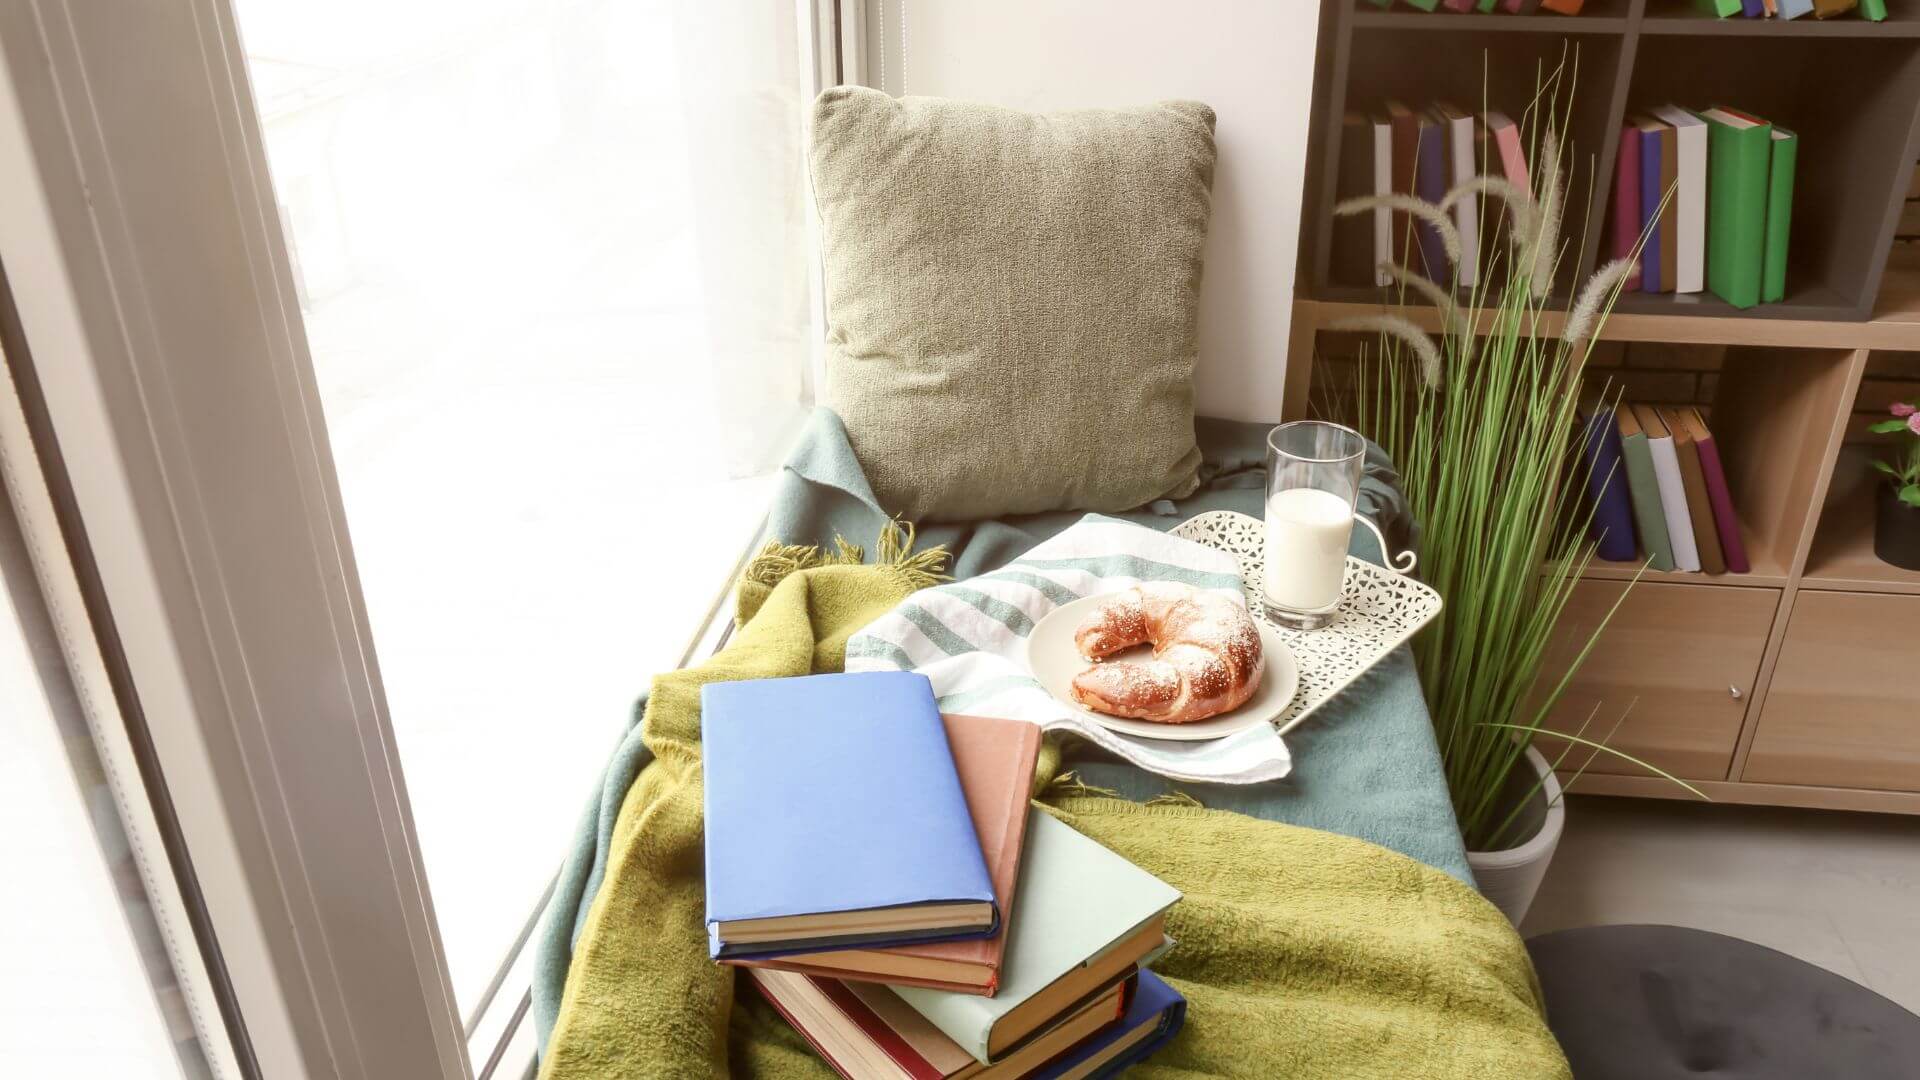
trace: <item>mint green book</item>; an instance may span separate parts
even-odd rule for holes
[[[1674,556],[1648,437],[1631,407],[1623,405],[1615,409],[1622,447],[1622,458],[1625,465],[1635,524],[1651,568],[1655,570],[1670,571],[1675,569]]]
[[[1498,0],[1477,0],[1476,7],[1477,13],[1490,13],[1494,11]]]
[[[1776,302],[1784,298],[1797,146],[1797,134],[1775,125],[1772,130],[1762,274],[1761,297],[1762,302]]]
[[[1709,124],[1708,160],[1707,285],[1712,292],[1736,308],[1752,307],[1760,301],[1767,209],[1771,124],[1728,107],[1717,106],[1697,114]]]
[[[1422,11],[1431,12],[1435,11],[1439,4],[1440,0],[1405,0],[1409,5]]]
[[[1860,0],[1859,9],[1862,17],[1870,21],[1884,21],[1887,17],[1887,11],[1884,0]]]
[[[1161,926],[1165,912],[1181,897],[1178,891],[1091,839],[1035,808],[1029,814],[1021,871],[1010,913],[1000,986],[993,998],[905,985],[892,987],[896,994],[983,1064],[993,1064],[1049,1027],[1077,1003],[1129,976],[1164,944]]]
[[[1693,5],[1695,9],[1707,14],[1722,18],[1740,14],[1742,10],[1741,0],[1693,0]]]

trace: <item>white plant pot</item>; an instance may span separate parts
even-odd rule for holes
[[[1516,847],[1494,852],[1468,852],[1468,861],[1481,892],[1518,927],[1530,908],[1564,829],[1565,809],[1562,790],[1546,759],[1530,745],[1524,755],[1535,774],[1524,778],[1524,787],[1531,787],[1535,777],[1544,776],[1546,780],[1521,813],[1522,834],[1530,837]]]

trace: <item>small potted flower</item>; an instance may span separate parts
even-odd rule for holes
[[[1873,424],[1869,430],[1877,434],[1903,433],[1899,448],[1892,456],[1892,461],[1874,460],[1871,465],[1888,478],[1888,484],[1878,489],[1874,553],[1883,561],[1903,569],[1920,571],[1920,400],[1893,403],[1889,408],[1893,418]]]

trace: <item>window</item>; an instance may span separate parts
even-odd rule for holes
[[[457,4],[234,0],[387,699],[458,1005],[470,1013],[547,883],[597,773],[651,674],[675,666],[761,519],[771,480],[808,404],[809,297],[800,145],[803,98],[792,0],[729,4],[611,0],[470,0]]]

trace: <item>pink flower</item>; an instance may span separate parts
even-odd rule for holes
[[[1916,435],[1920,435],[1920,411],[1918,411],[1907,417],[1907,424],[1908,430]]]
[[[1909,418],[1920,412],[1915,405],[1904,402],[1894,402],[1889,408],[1892,415],[1897,418]]]

